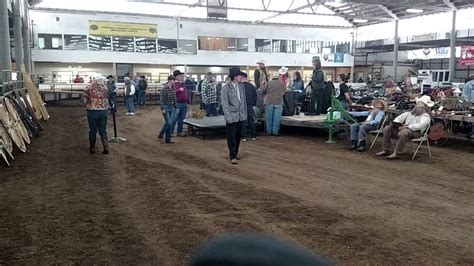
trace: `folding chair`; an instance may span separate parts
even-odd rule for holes
[[[370,135],[376,134],[375,138],[373,140],[369,149],[370,150],[372,149],[375,144],[376,141],[381,133],[383,133],[383,130],[387,121],[387,115],[385,115],[383,120],[379,128],[380,129],[374,130],[369,132]]]
[[[412,160],[414,160],[417,154],[423,143],[424,142],[426,142],[427,147],[430,158],[432,158],[432,156],[429,141],[428,137],[428,133],[430,129],[431,125],[431,122],[430,124],[424,132],[422,132],[422,134],[420,138],[413,139],[411,140],[413,144],[419,143],[416,150],[414,152],[414,156],[413,154]]]

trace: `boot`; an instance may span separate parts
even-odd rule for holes
[[[362,152],[366,151],[366,142],[365,140],[361,140],[359,143],[358,148],[357,146],[357,150],[358,152]]]
[[[89,139],[90,145],[90,151],[89,149],[90,154],[94,154],[95,153],[95,149],[96,139]]]
[[[109,148],[108,139],[106,138],[101,138],[101,139],[103,146],[103,150],[102,154],[109,154]]]
[[[349,150],[356,150],[357,148],[357,140],[351,140],[351,146]]]

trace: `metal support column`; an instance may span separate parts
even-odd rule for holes
[[[0,70],[12,70],[11,57],[10,36],[9,31],[8,8],[8,0],[0,0]]]
[[[351,48],[351,54],[353,58],[353,62],[351,66],[351,80],[354,84],[355,80],[355,47],[355,41],[356,29],[355,31],[351,33],[352,37]]]
[[[397,79],[398,73],[398,61],[399,43],[398,31],[399,19],[395,20],[395,27],[394,46],[394,58],[393,62],[394,74],[393,80],[396,82],[399,80]]]
[[[457,11],[453,9],[452,26],[452,27],[450,39],[450,54],[449,67],[450,71],[449,82],[453,82],[455,78],[456,64],[457,63],[456,56],[456,36],[457,38],[456,29],[456,19]]]
[[[23,15],[22,20],[23,18],[22,26],[23,42],[24,42],[23,46],[24,50],[24,61],[27,72],[31,73],[33,72],[32,65],[31,57],[30,36],[30,30],[29,25],[30,27],[29,16],[29,7],[28,0],[22,0],[23,2]]]
[[[21,72],[21,67],[24,63],[24,59],[23,54],[24,50],[23,49],[22,26],[20,7],[21,5],[20,0],[14,0],[14,33],[15,53],[16,70]]]

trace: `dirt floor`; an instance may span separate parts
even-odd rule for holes
[[[347,151],[344,142],[333,145],[325,144],[325,138],[288,132],[281,137],[262,137],[256,142],[242,144],[239,166],[229,165],[225,137],[202,140],[194,137],[176,138],[175,145],[165,145],[155,139],[163,120],[156,106],[138,110],[136,117],[125,117],[123,108],[119,119],[119,135],[130,140],[124,144],[111,144],[111,155],[88,155],[86,112],[82,108],[66,107],[49,107],[53,119],[44,123],[45,130],[40,138],[34,139],[26,154],[18,154],[12,167],[0,169],[0,264],[67,263],[185,265],[193,253],[206,239],[228,232],[264,232],[302,245],[325,257],[344,264],[474,264],[474,144],[455,144],[442,148],[433,148],[434,159],[430,160],[425,150],[415,162],[408,159],[393,161],[374,157],[374,152],[363,154]]]

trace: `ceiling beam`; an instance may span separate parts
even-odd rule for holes
[[[284,11],[280,11],[279,13],[266,17],[262,19],[254,21],[257,23],[260,23],[266,20],[274,18],[280,16],[284,14],[290,14],[295,13],[306,8],[311,7],[317,4],[319,4],[319,1],[315,1],[314,3],[309,4],[298,7]]]
[[[453,2],[450,1],[452,0],[443,0],[443,3],[449,8],[453,10],[457,10],[457,8]]]
[[[398,19],[398,16],[394,13],[390,9],[383,5],[376,5],[388,15],[394,19]]]

